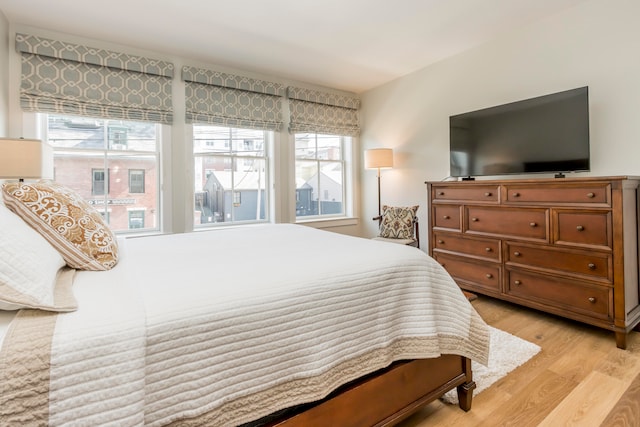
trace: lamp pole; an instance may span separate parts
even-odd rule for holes
[[[365,151],[365,168],[370,169],[376,169],[377,171],[378,206],[378,215],[377,219],[380,220],[381,216],[381,169],[393,167],[393,153],[392,149],[382,148],[377,148],[375,149],[370,149]]]
[[[382,216],[381,215],[381,171],[379,166],[377,169],[377,178],[378,198],[378,217]]]

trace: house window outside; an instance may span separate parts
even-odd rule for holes
[[[193,124],[194,170],[195,181],[194,186],[194,226],[198,228],[223,224],[265,222],[269,220],[270,187],[268,182],[269,176],[269,144],[273,137],[273,133],[269,131],[231,128],[218,126]]]
[[[109,145],[110,149],[119,150],[127,149],[128,140],[127,133],[128,135],[128,130],[126,126],[112,125],[108,127]]]
[[[138,169],[129,169],[129,193],[145,193],[145,171]]]
[[[109,171],[104,169],[92,169],[92,195],[103,195],[108,194],[108,181]]]
[[[125,121],[52,114],[43,115],[44,134],[54,150],[54,168],[56,181],[76,191],[104,217],[108,219],[110,227],[118,234],[135,228],[137,232],[158,230],[160,222],[159,185],[160,170],[160,126],[154,123]],[[135,227],[131,227],[130,213],[133,209],[147,213],[141,221],[137,220]]]
[[[129,229],[136,230],[143,229],[145,225],[145,210],[129,210],[128,213]]]
[[[346,165],[345,158],[345,153],[351,142],[351,138],[342,136],[307,133],[296,133],[295,138],[296,216],[297,220],[317,217],[331,217],[344,216],[346,211],[345,200]]]

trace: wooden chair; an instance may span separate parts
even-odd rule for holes
[[[415,214],[418,207],[403,208],[384,206],[382,210],[382,214],[373,218],[373,220],[377,221],[380,229],[380,235],[373,238],[375,240],[401,244],[420,248],[419,233],[418,218]],[[390,222],[398,220],[397,215],[394,219],[394,214],[400,210],[404,211],[409,210],[414,214],[411,215],[411,232],[406,236],[396,236],[395,233],[385,233],[383,229],[383,220],[386,226],[391,226]],[[402,221],[400,227],[406,228],[406,222]]]

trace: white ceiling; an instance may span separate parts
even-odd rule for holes
[[[80,36],[194,60],[271,76],[276,76],[359,93],[422,68],[434,62],[456,54],[587,0],[181,0],[0,0],[0,9],[11,23]]]

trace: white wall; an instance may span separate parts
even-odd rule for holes
[[[7,128],[9,104],[8,95],[9,80],[8,76],[9,70],[8,62],[9,61],[3,59],[8,57],[9,45],[9,24],[1,10],[0,13],[0,58],[3,58],[0,62],[0,137],[17,136],[15,135],[7,135]]]
[[[449,175],[448,138],[448,119],[451,115],[582,86],[589,86],[591,171],[588,175],[640,175],[640,56],[637,49],[640,36],[640,0],[593,0],[479,47],[443,61],[363,94],[362,120],[364,131],[361,137],[361,148],[387,147],[394,149],[395,169],[382,171],[382,202],[394,205],[420,205],[419,216],[423,226],[421,230],[422,247],[426,250],[426,195],[424,182],[442,180]],[[377,211],[377,192],[375,172],[364,170],[362,174],[362,206],[364,219],[373,217]],[[363,221],[362,236],[374,236],[378,225],[372,221]]]

